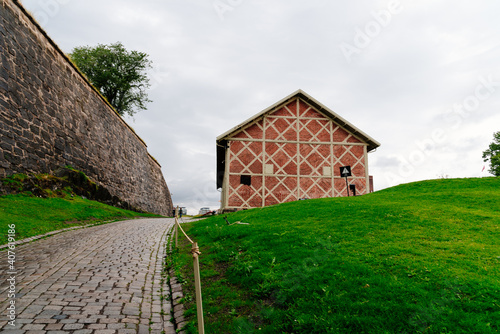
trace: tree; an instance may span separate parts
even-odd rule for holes
[[[135,51],[127,51],[120,41],[118,43],[107,45],[100,44],[95,47],[76,47],[70,55],[71,59],[116,110],[122,116],[125,114],[133,115],[137,112],[136,109],[146,109],[145,104],[150,101],[145,91],[150,86],[149,79],[145,73],[147,69],[151,68],[151,62],[146,53]]]
[[[489,149],[483,152],[483,159],[485,162],[490,161],[490,167],[489,172],[496,176],[500,176],[500,131],[493,134],[493,138],[494,136],[493,142],[489,145]]]

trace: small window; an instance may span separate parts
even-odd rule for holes
[[[274,165],[272,164],[265,164],[265,173],[268,174],[274,174]]]
[[[251,186],[251,176],[249,175],[241,175],[240,179],[240,183],[244,185]]]

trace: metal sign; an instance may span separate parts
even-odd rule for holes
[[[341,177],[345,177],[346,183],[346,187],[347,195],[349,198],[349,186],[347,177],[351,176],[351,166],[342,166],[344,167],[340,167],[340,173]]]
[[[351,172],[351,166],[342,166],[344,167],[340,167],[340,171],[341,177],[348,177],[352,175]]]

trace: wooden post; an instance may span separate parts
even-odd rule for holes
[[[175,247],[178,248],[178,223],[179,207],[177,206],[175,210],[175,242]]]
[[[193,262],[194,266],[195,286],[196,302],[197,308],[197,312],[198,328],[199,334],[205,334],[204,328],[203,307],[202,303],[201,284],[200,278],[199,259],[200,254],[198,245],[195,241],[192,246]]]
[[[178,248],[178,221],[176,216],[175,221],[175,231],[174,229],[175,237],[175,247]]]

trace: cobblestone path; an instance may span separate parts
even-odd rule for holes
[[[175,333],[174,326],[171,320],[171,307],[167,282],[161,276],[167,234],[173,225],[174,219],[140,219],[113,223],[61,233],[52,237],[16,247],[16,288],[18,292],[15,299],[16,315],[15,327],[9,325],[7,308],[10,304],[7,295],[9,277],[6,251],[0,252],[0,333],[93,333],[97,334],[120,333]]]

